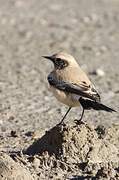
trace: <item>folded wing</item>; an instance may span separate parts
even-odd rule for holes
[[[97,102],[100,102],[100,97],[99,95],[93,86],[92,87],[87,85],[87,84],[82,82],[81,84],[76,84],[60,80],[59,81],[56,77],[52,76],[52,75],[51,73],[48,77],[48,81],[51,86],[53,86],[58,89],[67,93],[72,93],[83,97],[86,98],[90,99]]]

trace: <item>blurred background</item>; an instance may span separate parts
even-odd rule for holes
[[[0,0],[0,122],[1,148],[19,148],[24,146],[24,144],[29,142],[29,134],[38,131],[42,132],[44,129],[52,127],[59,122],[61,118],[67,109],[65,106],[60,104],[52,95],[48,89],[47,76],[52,68],[52,64],[41,57],[43,55],[50,55],[62,50],[72,54],[77,60],[82,67],[90,76],[101,95],[103,103],[117,110],[119,109],[119,95],[118,97],[119,89],[119,0],[59,0],[61,1],[53,0]],[[85,113],[84,121],[91,122],[91,123],[111,125],[111,123],[118,123],[118,113],[112,114],[104,112],[97,112],[91,111]],[[72,121],[80,117],[81,109],[75,107],[65,121]],[[10,137],[10,133],[14,131],[18,137],[14,142]],[[11,144],[9,147],[8,142]]]

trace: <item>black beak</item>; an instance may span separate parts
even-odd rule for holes
[[[52,56],[41,56],[43,57],[50,60],[53,60]]]

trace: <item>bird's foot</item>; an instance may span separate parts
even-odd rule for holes
[[[77,124],[76,125],[86,124],[85,123],[85,122],[79,119],[78,121],[77,119],[73,121]]]
[[[56,125],[57,126],[65,126],[65,123],[63,122],[61,122]]]

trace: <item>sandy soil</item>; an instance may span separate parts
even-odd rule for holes
[[[31,0],[27,1],[21,0],[0,0],[0,179],[47,179],[119,179],[119,112],[119,24],[119,0],[74,0],[62,0],[58,1],[54,0]],[[77,127],[73,120],[80,118],[81,108],[76,108],[71,111],[65,122],[65,126],[56,126],[67,109],[68,108],[58,102],[48,90],[47,75],[52,70],[52,65],[41,57],[43,55],[48,55],[59,51],[64,50],[73,55],[92,80],[100,93],[103,103],[117,110],[117,113],[108,113],[104,112],[86,111],[84,119],[85,123]]]

